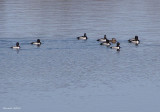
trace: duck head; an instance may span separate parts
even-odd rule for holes
[[[40,39],[37,39],[37,43],[40,43]]]
[[[17,41],[16,46],[19,47],[19,42],[18,43]]]
[[[135,36],[135,40],[138,41],[138,36]]]
[[[107,39],[106,36],[107,35],[104,35],[104,39]]]
[[[117,47],[121,46],[120,45],[119,41],[118,43],[117,41]]]

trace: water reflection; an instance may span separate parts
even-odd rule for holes
[[[19,54],[19,49],[16,49],[17,54]]]

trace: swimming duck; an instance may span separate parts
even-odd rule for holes
[[[104,37],[104,38],[97,39],[97,41],[103,42],[107,42],[105,41],[108,40],[105,34]]]
[[[128,43],[133,43],[138,45],[140,42],[138,38],[138,36],[134,36],[136,37],[128,40],[130,42]]]
[[[19,42],[18,43],[17,41],[16,46],[11,47],[11,48],[16,49],[20,49]]]
[[[113,49],[117,49],[118,52],[120,49],[120,44],[121,43],[117,42],[117,45],[109,48]]]
[[[108,39],[107,38],[106,42],[102,42],[100,45],[110,46],[111,45]]]
[[[128,40],[128,42],[130,42],[134,40],[136,40],[134,39],[138,37],[139,36],[135,36],[134,38]]]
[[[112,38],[112,40],[108,40],[112,43],[116,43],[117,42],[115,38]]]
[[[86,33],[84,33],[84,36],[80,36],[76,38],[79,40],[87,40],[88,39]]]
[[[37,45],[41,45],[40,39],[37,39],[37,42],[32,42],[31,44]]]

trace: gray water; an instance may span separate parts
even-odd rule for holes
[[[0,112],[85,112],[160,112],[160,106],[160,42],[159,38],[160,34],[160,0],[73,0],[0,0]],[[100,45],[96,40],[103,37],[104,33],[109,38],[116,38],[120,43],[121,49],[119,52]],[[127,42],[128,38],[132,38],[136,35],[138,35],[141,42],[138,46]],[[30,44],[30,42],[36,41],[37,38],[41,39],[42,45],[38,47]],[[86,32],[89,39],[86,41],[76,39],[77,36],[83,35]],[[17,41],[20,42],[21,50],[14,50],[9,47],[14,46]]]

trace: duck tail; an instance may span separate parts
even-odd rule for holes
[[[131,43],[131,40],[129,38],[128,42]]]

